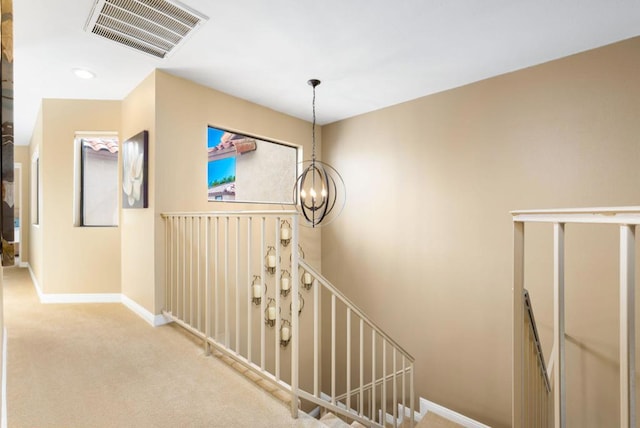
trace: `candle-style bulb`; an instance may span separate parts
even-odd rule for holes
[[[310,194],[313,200],[314,199],[316,198],[316,193],[314,188],[311,188],[310,190]]]

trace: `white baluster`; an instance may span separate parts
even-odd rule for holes
[[[634,428],[636,424],[635,397],[635,226],[623,224],[620,228],[620,357],[620,385],[621,427],[629,427]]]
[[[261,318],[260,323],[261,328],[260,349],[260,366],[263,371],[265,370],[265,363],[266,357],[265,353],[266,343],[265,334],[266,334],[264,321]],[[266,301],[265,284],[265,278],[266,274],[262,268],[261,281],[261,289],[263,295],[261,299],[260,310],[260,318],[264,317]],[[261,217],[261,253],[260,262],[264,261],[265,257],[266,240],[265,235],[265,221],[266,221],[265,217]]]
[[[291,404],[291,413],[293,418],[297,418],[298,414],[298,399],[299,377],[299,317],[292,316],[291,325],[292,323],[292,335],[291,364],[292,369],[291,382],[292,397]],[[299,218],[295,214],[292,218],[293,233],[292,238],[292,300],[294,307],[298,308],[299,302],[299,279],[298,275],[299,269],[299,258],[297,249],[299,240]]]
[[[234,345],[236,354],[239,355],[240,353],[240,300],[241,293],[240,286],[241,288],[240,273],[240,250],[241,246],[240,237],[240,217],[236,217],[235,225],[236,229],[235,238],[235,245],[236,249],[235,256],[235,298],[235,341]]]
[[[215,306],[214,315],[214,328],[213,332],[214,338],[217,342],[217,338],[220,328],[220,312],[219,303],[220,299],[219,294],[219,276],[220,270],[219,265],[220,241],[219,230],[220,224],[218,215],[217,217],[216,215],[214,225],[214,308]]]
[[[336,403],[336,298],[335,294],[332,294],[331,299],[331,403],[335,405]]]
[[[252,339],[253,335],[252,330],[252,301],[249,296],[247,299],[247,358],[248,362],[252,363]],[[253,217],[247,217],[247,255],[246,253],[247,260],[247,284],[248,286],[249,280],[252,276],[252,223]],[[252,290],[247,293],[251,296]]]
[[[351,309],[347,307],[346,320],[346,360],[346,404],[347,410],[351,410]]]
[[[210,218],[206,216],[205,221],[205,277],[205,330],[206,340],[206,354],[210,356],[211,348],[208,339],[211,338],[211,299],[212,297],[211,292],[210,269],[210,263],[209,259],[210,253]]]
[[[555,366],[557,370],[554,380],[555,397],[554,395],[555,420],[554,423],[556,428],[564,428],[566,425],[566,406],[565,373],[565,328],[564,305],[564,223],[554,223],[554,346],[557,351],[555,355]]]
[[[274,340],[275,364],[275,375],[277,380],[280,381],[280,362],[281,356],[280,337],[281,315],[281,300],[280,292],[281,288],[280,279],[281,272],[280,239],[280,217],[277,217],[274,225],[275,229],[274,234],[275,232],[276,270],[274,275],[274,279],[276,314],[276,318]],[[294,308],[292,311],[292,318],[297,315],[297,314]]]
[[[224,344],[228,349],[230,346],[230,333],[229,316],[230,312],[229,305],[229,298],[230,294],[229,289],[229,251],[230,253],[229,244],[229,217],[225,217],[224,242],[225,251],[224,252]]]
[[[359,398],[359,413],[362,417],[364,413],[364,322],[362,318],[360,318],[359,323],[359,373],[359,389],[360,393]]]

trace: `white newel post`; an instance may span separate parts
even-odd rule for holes
[[[514,221],[513,226],[514,235],[513,240],[514,251],[513,270],[513,355],[512,367],[513,369],[512,396],[513,403],[512,424],[513,428],[521,428],[523,425],[523,418],[524,414],[523,409],[524,390],[523,373],[523,362],[524,304],[523,300],[524,284],[524,222]]]
[[[620,427],[636,428],[635,416],[635,225],[620,225],[620,232],[620,404],[621,408]]]
[[[291,406],[291,414],[293,418],[298,418],[298,404],[299,364],[299,318],[294,310],[291,319],[292,328],[291,371],[291,391],[292,395]],[[292,292],[291,290],[293,308],[299,308],[299,258],[298,246],[299,238],[299,219],[297,215],[292,215],[292,248],[291,252],[292,258]]]
[[[564,235],[565,223],[554,223],[554,349],[556,349],[554,365],[556,368],[556,374],[554,377],[554,426],[557,428],[564,428],[566,425],[566,398],[565,375],[565,325],[564,306],[565,274],[564,261],[565,257],[564,244]]]

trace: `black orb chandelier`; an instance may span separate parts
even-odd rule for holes
[[[307,82],[313,89],[312,110],[313,114],[312,133],[312,159],[301,163],[302,173],[298,176],[294,188],[294,198],[297,210],[302,214],[306,224],[314,228],[328,224],[338,217],[344,207],[346,196],[344,182],[340,174],[330,165],[316,159],[316,143],[315,138],[316,116],[315,106],[316,94],[316,88],[321,82],[316,79],[312,79]]]

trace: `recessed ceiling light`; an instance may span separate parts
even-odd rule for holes
[[[79,68],[74,68],[73,71],[76,76],[83,79],[91,79],[95,77],[95,73],[91,72],[90,70]]]

